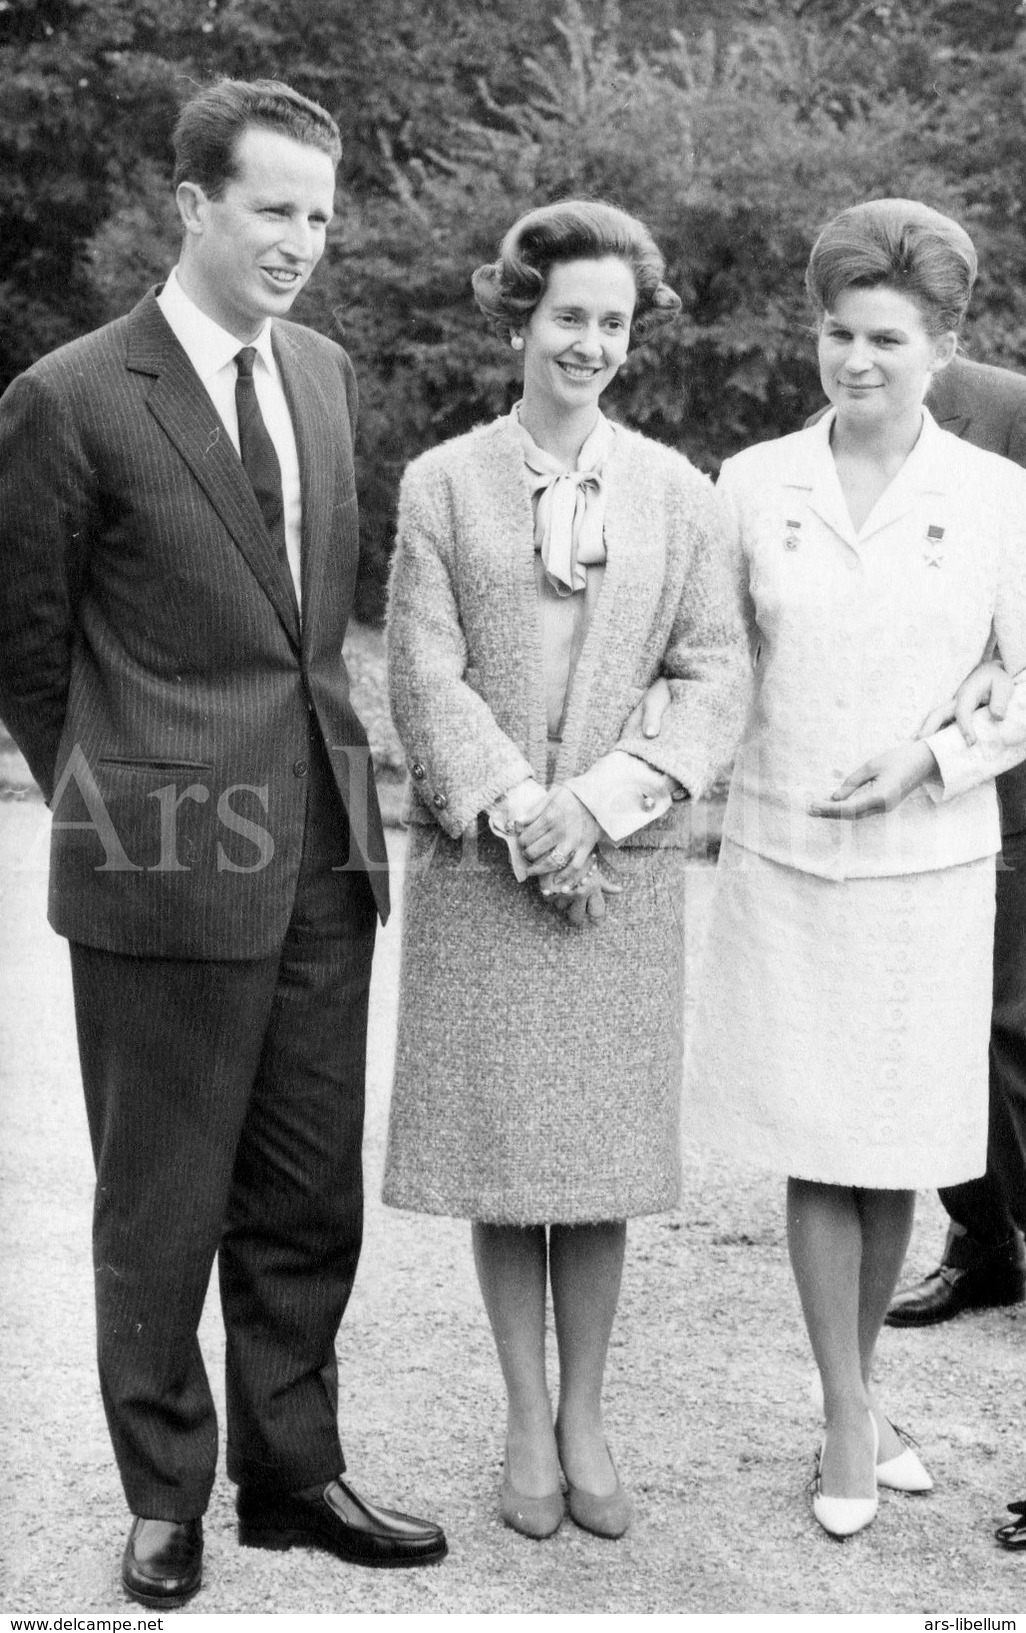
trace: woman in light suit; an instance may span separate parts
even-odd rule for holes
[[[687,1109],[695,1135],[786,1174],[790,1255],[824,1395],[826,1422],[813,1509],[834,1536],[850,1535],[874,1519],[878,1486],[925,1491],[933,1482],[915,1454],[903,1445],[870,1387],[874,1348],[908,1243],[916,1188],[955,1184],[985,1169],[994,857],[1001,844],[992,775],[1023,754],[1020,717],[979,723],[980,742],[969,748],[955,725],[918,737],[920,723],[997,642],[1010,670],[1026,664],[1026,473],[940,430],[922,404],[927,385],[952,357],[977,268],[972,242],[952,220],[909,200],[879,200],[846,210],[825,228],[813,248],[806,283],[818,320],[821,381],[834,409],[814,426],[726,461],[716,490],[746,593],[756,686],[746,732],[735,764],[688,1078]]]
[[[716,524],[712,487],[681,455],[604,418],[598,401],[636,340],[680,308],[663,281],[663,260],[643,224],[605,204],[568,201],[530,212],[507,233],[498,260],[475,274],[476,300],[523,359],[523,397],[510,414],[421,456],[404,476],[388,621],[392,711],[409,760],[414,798],[406,884],[399,1027],[384,1195],[392,1206],[471,1218],[476,1267],[506,1386],[509,1410],[499,1509],[505,1522],[533,1538],[551,1535],[564,1517],[563,1478],[573,1520],[602,1537],[621,1536],[632,1512],[606,1446],[600,1391],[618,1295],[628,1217],[673,1208],[679,1187],[684,801],[703,792],[732,754],[743,719],[747,680],[743,628]],[[659,671],[670,675],[670,708],[655,747],[628,718]],[[546,1286],[550,1283],[560,1367],[559,1404],[554,1422],[545,1372]]]

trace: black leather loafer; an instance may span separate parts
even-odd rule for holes
[[[182,1606],[197,1592],[201,1585],[203,1544],[202,1519],[196,1518],[181,1522],[135,1517],[124,1551],[122,1566],[122,1583],[130,1597],[148,1607],[169,1610]]]
[[[237,1499],[238,1541],[244,1546],[283,1550],[296,1546],[320,1547],[351,1563],[380,1568],[408,1567],[438,1563],[447,1555],[447,1544],[442,1530],[432,1522],[380,1507],[359,1496],[346,1482],[339,1478],[325,1486],[279,1496],[240,1488]]]
[[[1020,1302],[1026,1297],[1026,1273],[1018,1263],[1010,1258],[989,1262],[983,1266],[963,1269],[944,1264],[913,1287],[895,1295],[885,1317],[886,1324],[893,1327],[924,1326],[943,1322],[968,1309],[1004,1306]]]
[[[1000,1544],[1009,1550],[1026,1550],[1026,1501],[1015,1501],[1007,1505],[1009,1512],[1017,1516],[1014,1520],[1000,1527],[995,1534]]]

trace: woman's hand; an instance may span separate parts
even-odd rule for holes
[[[596,819],[572,790],[561,784],[556,784],[541,811],[529,822],[518,827],[520,850],[528,866],[528,877],[547,875],[546,887],[569,893],[580,884],[593,849],[602,833]]]
[[[925,741],[912,741],[898,746],[872,758],[847,777],[826,801],[812,801],[808,808],[811,815],[836,820],[856,820],[892,810],[938,769],[935,757]]]
[[[1014,681],[997,660],[982,663],[973,670],[960,685],[954,698],[947,703],[939,706],[928,714],[916,734],[917,741],[926,738],[954,721],[958,725],[967,744],[973,747],[977,739],[972,717],[978,708],[988,704],[990,717],[996,720],[1004,719],[1014,691]]]
[[[604,872],[599,865],[597,857],[593,856],[580,884],[571,892],[549,890],[547,877],[543,877],[540,882],[540,891],[573,927],[580,927],[590,922],[600,922],[606,915],[605,895],[621,894],[624,887]]]
[[[624,724],[621,735],[640,732],[646,739],[659,736],[663,717],[672,700],[672,696],[668,680],[659,676],[650,686],[643,697],[631,712]]]

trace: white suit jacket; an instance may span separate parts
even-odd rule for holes
[[[922,871],[981,858],[1001,848],[993,775],[1026,756],[1026,686],[1002,726],[980,721],[981,747],[969,750],[954,725],[930,738],[941,776],[909,797],[896,811],[853,823],[815,818],[806,809],[874,754],[912,737],[931,708],[949,697],[995,642],[1012,673],[1026,666],[1026,471],[941,430],[926,410],[918,443],[859,531],[852,526],[829,445],[834,414],[795,434],[747,450],[724,463],[716,492],[746,599],[756,685],[743,742],[736,760],[724,828],[734,841],[791,866],[832,878]]]

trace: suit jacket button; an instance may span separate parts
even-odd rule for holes
[[[436,793],[433,797],[432,802],[435,808],[439,810],[444,810],[447,806],[447,799],[445,795],[441,793]]]
[[[418,781],[422,781],[426,775],[425,768],[422,763],[418,761],[413,761],[410,767],[412,777]]]
[[[301,759],[297,759],[293,764],[292,768],[294,775],[298,778],[306,776],[308,772],[308,761]]]

